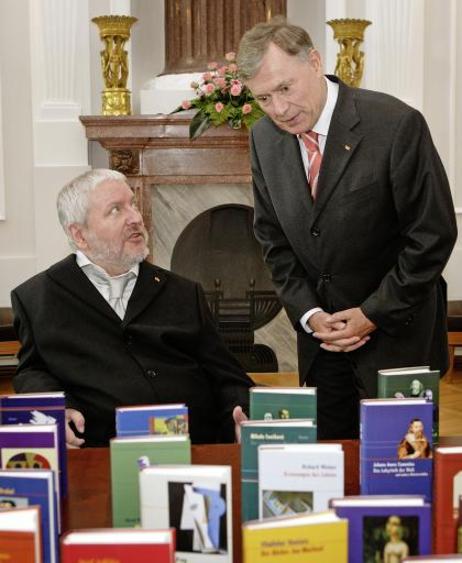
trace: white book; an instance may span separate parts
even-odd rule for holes
[[[284,444],[280,445],[265,445],[259,446],[259,519],[264,519],[277,516],[288,516],[303,513],[315,513],[327,510],[330,499],[343,496],[344,486],[344,453],[340,444]]]
[[[146,529],[176,527],[176,547],[177,561],[188,563],[233,563],[232,538],[232,505],[231,470],[230,466],[206,465],[165,465],[144,467],[139,473],[141,526]]]

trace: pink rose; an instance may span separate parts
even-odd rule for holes
[[[231,51],[225,54],[225,59],[228,61],[234,61],[236,57],[236,53]]]
[[[226,80],[222,77],[217,77],[214,81],[215,84],[218,88],[222,89],[226,87]]]
[[[231,95],[236,96],[240,95],[240,94],[242,90],[242,86],[240,83],[236,83],[232,85],[230,90],[231,94]]]
[[[182,109],[186,110],[190,109],[192,105],[190,100],[183,100],[181,104]]]
[[[204,81],[208,81],[212,79],[212,74],[209,72],[207,72],[203,74],[202,77]]]
[[[220,113],[224,108],[224,107],[223,103],[219,102],[215,104],[215,109],[217,113]]]
[[[207,83],[209,84],[204,84],[201,88],[204,93],[209,94],[213,93],[215,89],[215,85],[212,83]]]
[[[238,68],[236,64],[234,63],[230,63],[232,64],[228,65],[228,71],[232,73],[237,71]]]
[[[217,69],[218,65],[218,63],[213,61],[207,64],[207,67],[209,70],[213,70]]]
[[[224,76],[226,74],[227,68],[226,66],[220,66],[217,71],[219,76]]]
[[[242,107],[242,112],[244,115],[252,112],[252,108],[251,104],[247,103],[245,103]]]

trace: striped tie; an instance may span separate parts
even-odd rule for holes
[[[308,180],[313,200],[315,199],[319,174],[322,158],[318,141],[318,134],[313,131],[311,131],[302,134],[302,139],[308,154]]]

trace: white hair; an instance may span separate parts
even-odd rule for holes
[[[93,169],[79,176],[64,186],[60,191],[57,198],[57,208],[59,220],[68,238],[70,245],[74,250],[76,247],[69,230],[70,225],[74,224],[85,225],[86,223],[89,206],[89,195],[100,184],[107,181],[115,181],[127,183],[126,177],[121,173],[117,171],[108,169]]]

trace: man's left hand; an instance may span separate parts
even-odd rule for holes
[[[344,328],[327,332],[316,332],[312,335],[322,341],[321,347],[327,351],[338,352],[350,352],[363,346],[370,338],[368,335],[376,329],[376,325],[367,318],[359,307],[337,312],[331,315],[328,323],[333,326],[337,323],[344,322]]]
[[[236,442],[240,444],[241,438],[241,430],[240,426],[242,422],[248,420],[248,418],[240,406],[236,406],[233,410],[233,417],[235,425],[235,430]]]

